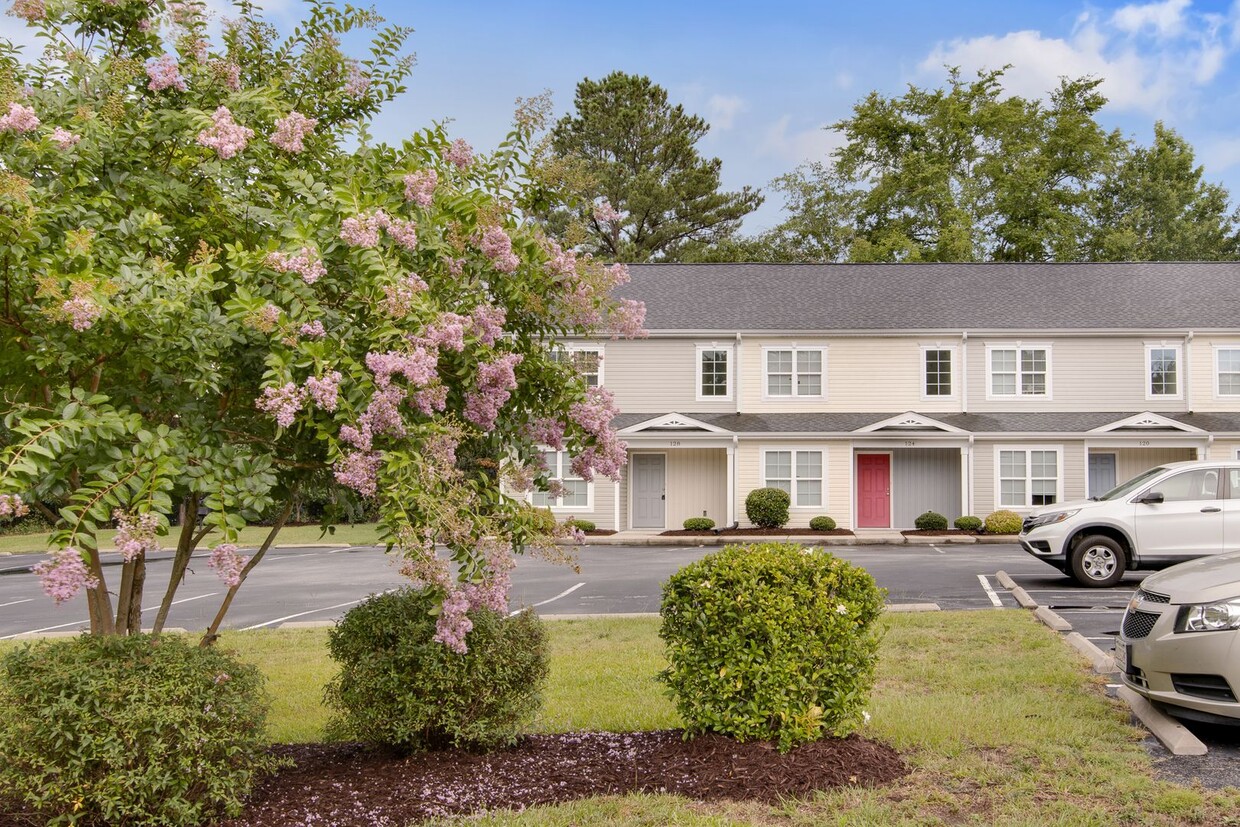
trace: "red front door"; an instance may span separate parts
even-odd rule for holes
[[[890,528],[890,454],[857,454],[858,528]]]

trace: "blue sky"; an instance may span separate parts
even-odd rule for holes
[[[633,0],[623,3],[378,0],[374,7],[391,22],[415,28],[409,43],[418,60],[405,95],[390,105],[373,129],[378,137],[395,141],[435,120],[451,119],[450,131],[480,149],[492,148],[506,133],[515,99],[552,91],[557,116],[570,110],[576,83],[584,77],[599,78],[614,70],[647,75],[690,111],[705,117],[713,129],[700,145],[701,152],[723,159],[724,187],[760,186],[806,161],[825,158],[839,139],[823,127],[849,115],[853,103],[872,90],[899,96],[909,84],[938,87],[945,79],[944,64],[959,65],[966,74],[1011,63],[1006,88],[1024,96],[1043,96],[1064,76],[1092,75],[1106,79],[1102,89],[1111,101],[1101,114],[1103,124],[1147,143],[1155,120],[1162,119],[1193,144],[1210,180],[1224,184],[1240,203],[1240,0],[1168,0],[1152,3],[1082,2],[1075,0],[931,2],[795,2],[791,0],[688,2]],[[774,194],[746,224],[746,231],[757,231],[780,221],[782,200]],[[295,21],[300,7],[296,0],[268,0],[263,5],[278,19]],[[19,21],[2,17],[0,34],[14,32]]]

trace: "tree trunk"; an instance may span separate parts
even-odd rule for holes
[[[88,610],[90,614],[91,630],[92,635],[110,635],[115,633],[115,626],[110,599],[101,565],[99,553],[97,549],[89,554],[89,560],[88,567],[92,576],[96,579],[98,584],[96,588],[87,590]]]
[[[242,570],[237,584],[230,587],[215,617],[200,642],[200,647],[208,647],[214,644],[218,636],[218,630],[228,610],[235,595],[245,580],[249,573],[263,557],[290,516],[294,505],[295,494],[291,494],[283,510],[273,525],[271,530],[260,547]]]
[[[193,551],[197,543],[195,532],[198,504],[198,495],[190,494],[182,504],[183,517],[180,534],[167,589],[161,603],[151,632],[157,639],[164,626],[177,590],[188,566]]]
[[[130,607],[133,595],[133,583],[134,571],[136,560],[123,563],[122,574],[117,596],[117,606],[115,623],[118,634],[125,635],[133,634],[129,624]]]
[[[131,634],[141,634],[142,604],[146,573],[145,550],[135,561],[130,605],[127,624]]]

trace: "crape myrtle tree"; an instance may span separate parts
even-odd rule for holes
[[[644,307],[609,298],[626,273],[565,250],[525,220],[549,191],[530,179],[527,150],[548,108],[545,101],[524,102],[510,137],[489,157],[431,127],[395,147],[372,143],[365,128],[380,106],[400,93],[412,60],[399,55],[409,30],[386,26],[374,13],[310,1],[306,20],[284,39],[245,2],[212,43],[201,3],[152,0],[16,0],[10,11],[37,29],[47,44],[42,58],[31,64],[0,40],[0,447],[0,519],[38,510],[55,523],[52,560],[40,566],[45,591],[59,603],[84,590],[93,634],[130,634],[141,628],[147,554],[167,539],[176,556],[152,626],[161,631],[195,548],[203,540],[228,592],[202,643],[210,644],[234,595],[286,521],[300,487],[330,482],[374,503],[386,538],[402,556],[402,572],[439,593],[438,639],[462,651],[470,607],[504,608],[512,549],[547,546],[555,526],[518,496],[535,485],[554,486],[540,463],[539,445],[572,451],[577,474],[617,476],[626,452],[609,426],[615,406],[553,357],[552,342],[561,336],[640,335]],[[123,565],[109,583],[100,564],[97,533],[114,525]],[[237,548],[237,529],[258,519],[272,523],[264,544],[248,559]],[[341,39],[354,29],[370,31],[370,54],[355,60],[342,51]],[[435,555],[435,542],[446,544],[456,565]]]

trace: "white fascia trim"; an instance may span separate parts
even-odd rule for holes
[[[665,428],[678,427],[701,430],[711,434],[731,434],[732,432],[727,429],[711,425],[678,413],[674,412],[634,424],[618,431],[617,433],[626,435],[637,434],[652,428]],[[676,438],[685,438],[692,435],[678,433]]]
[[[903,413],[858,429],[853,433],[871,433],[885,428],[903,425],[914,425],[922,427],[938,428],[947,433],[958,434],[966,433],[966,431],[913,411]],[[924,433],[920,431],[910,433]]]
[[[1122,428],[1139,427],[1148,427],[1152,429],[1172,428],[1178,431],[1188,434],[1205,434],[1204,430],[1152,412],[1146,411],[1090,430],[1084,433],[1109,433]],[[1136,434],[1136,438],[1141,438],[1142,434]]]

